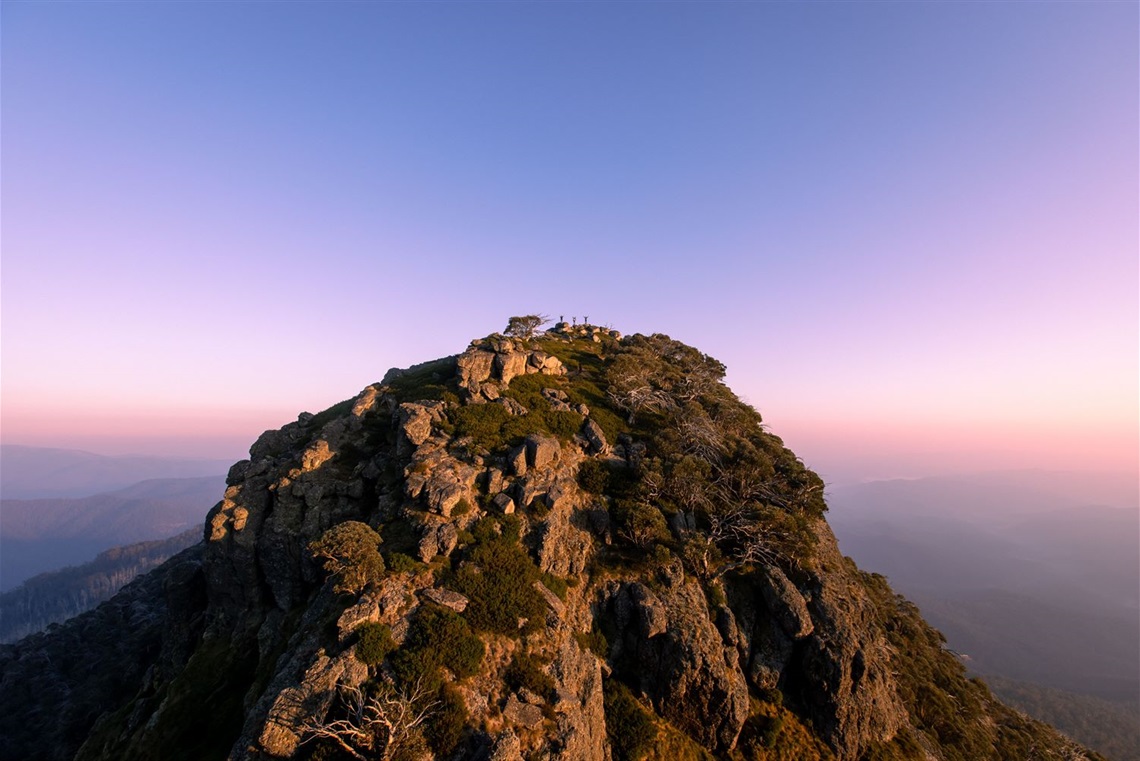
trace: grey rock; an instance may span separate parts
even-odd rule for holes
[[[295,753],[302,739],[297,730],[305,718],[315,715],[322,716],[332,703],[337,683],[343,683],[357,686],[368,677],[368,668],[355,657],[354,650],[350,650],[333,659],[321,652],[314,663],[309,667],[298,685],[284,690],[280,693],[270,709],[262,732],[258,740],[262,749],[271,756],[288,757]]]
[[[543,469],[558,459],[560,452],[560,446],[557,439],[544,435],[532,433],[526,437],[525,442],[528,466],[537,470]]]
[[[492,503],[502,514],[508,515],[514,513],[515,509],[515,502],[507,493],[501,492],[493,498]]]
[[[368,596],[363,596],[360,601],[346,609],[337,620],[337,626],[340,642],[345,641],[361,624],[379,621],[380,611],[376,600]]]
[[[507,351],[496,354],[494,364],[494,371],[504,385],[509,385],[512,379],[526,373],[527,354],[519,351]]]
[[[587,452],[590,454],[603,454],[609,452],[609,446],[604,433],[600,425],[595,421],[591,419],[586,419],[581,430],[581,434],[587,443]]]
[[[457,545],[458,541],[458,530],[454,524],[450,523],[446,523],[438,527],[437,534],[438,553],[442,555],[450,555]]]
[[[429,526],[421,537],[417,547],[417,555],[420,561],[426,563],[430,562],[439,552],[439,544],[437,531],[434,526]]]
[[[496,739],[489,757],[489,761],[521,761],[523,759],[520,740],[514,732],[507,730],[499,735]]]
[[[626,676],[647,693],[660,713],[707,748],[725,751],[733,748],[749,712],[747,683],[735,657],[728,657],[720,634],[708,616],[707,600],[696,580],[684,579],[679,570],[665,575],[670,582],[657,593],[638,583],[626,584],[615,590],[611,602],[615,623],[623,633],[615,659],[623,652],[629,655],[632,670]]]
[[[503,405],[511,416],[522,416],[528,414],[529,411],[526,407],[516,400],[506,397],[501,397],[495,402],[502,405]]]
[[[523,445],[512,450],[508,458],[508,462],[514,475],[521,477],[526,475],[527,471],[527,447]]]
[[[508,699],[507,703],[503,710],[503,714],[506,719],[517,726],[532,728],[540,724],[543,719],[542,709],[537,706],[521,702],[515,695],[511,695]]]
[[[504,485],[504,478],[502,470],[492,467],[487,470],[485,476],[485,485],[488,494],[494,495],[503,491]]]
[[[540,581],[534,581],[533,586],[540,594],[553,614],[559,618],[564,617],[566,606],[560,598]]]
[[[251,464],[250,460],[241,460],[233,464],[227,473],[226,484],[230,486],[236,485],[244,480],[247,473],[250,469]]]
[[[813,633],[814,626],[803,596],[779,568],[772,566],[767,568],[764,577],[765,582],[761,589],[764,600],[768,608],[774,615],[786,634],[793,639],[801,639]]]
[[[399,429],[407,441],[413,448],[422,444],[431,436],[432,420],[432,415],[430,410],[421,405],[413,403],[402,403],[399,408]]]
[[[456,362],[460,388],[472,389],[490,378],[495,356],[492,352],[475,349],[470,349],[457,357]]]
[[[423,590],[422,596],[442,606],[450,609],[458,613],[462,613],[467,606],[469,601],[467,597],[457,592],[436,587]]]

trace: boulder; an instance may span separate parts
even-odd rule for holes
[[[615,623],[621,633],[615,660],[627,663],[625,679],[651,697],[659,713],[707,748],[725,751],[733,749],[749,712],[748,688],[735,654],[730,652],[708,614],[708,603],[698,581],[684,578],[682,569],[662,566],[661,570],[665,583],[657,593],[638,581],[613,588],[611,604]]]
[[[513,416],[520,416],[528,414],[529,411],[526,407],[516,400],[506,397],[502,397],[495,401],[504,406],[509,414]]]
[[[527,471],[527,448],[525,444],[512,450],[508,458],[508,462],[514,475],[521,477],[526,475]]]
[[[769,566],[766,570],[761,592],[768,608],[773,614],[784,632],[795,641],[801,639],[813,633],[814,626],[803,596],[782,571],[777,566]]]
[[[560,452],[560,444],[556,438],[533,433],[527,436],[525,442],[528,466],[539,470],[556,461]]]
[[[259,740],[262,749],[271,756],[288,757],[295,753],[302,739],[300,729],[306,716],[323,715],[329,708],[336,693],[336,684],[343,683],[355,686],[360,684],[368,678],[368,667],[356,658],[354,649],[350,649],[332,659],[320,651],[315,661],[306,671],[300,683],[279,693],[269,712]]]
[[[457,592],[441,588],[434,587],[426,589],[421,593],[423,597],[437,604],[452,610],[457,613],[462,613],[467,606],[469,601],[467,597]]]
[[[521,761],[523,759],[520,740],[514,732],[507,730],[499,735],[496,739],[493,746],[489,757],[489,761]]]
[[[458,542],[458,530],[454,524],[450,523],[446,523],[438,527],[437,533],[438,553],[447,556],[454,550]]]
[[[456,361],[459,380],[459,385],[463,388],[472,389],[490,378],[495,357],[494,353],[477,349],[471,349],[458,356]]]
[[[596,421],[587,418],[583,424],[581,431],[581,435],[587,445],[587,452],[590,454],[603,454],[609,452],[609,446],[604,433],[601,427]]]
[[[427,563],[431,561],[439,552],[438,536],[434,527],[429,526],[425,532],[421,537],[417,547],[417,555],[421,562]]]
[[[357,603],[346,609],[337,620],[337,627],[340,641],[343,643],[351,633],[364,623],[375,622],[379,620],[380,613],[377,601],[371,597],[366,595]]]
[[[501,513],[509,515],[515,512],[515,502],[506,492],[501,492],[493,498],[492,503]]]
[[[411,446],[416,447],[424,443],[431,436],[432,420],[432,414],[429,409],[421,405],[413,403],[402,403],[399,408],[399,428],[404,437]]]
[[[515,725],[530,728],[540,725],[543,719],[543,713],[541,708],[520,701],[517,696],[511,694],[503,711],[504,717]]]
[[[494,371],[504,386],[509,385],[513,378],[526,374],[527,354],[519,351],[508,351],[495,355],[494,366]]]
[[[504,485],[504,477],[502,471],[498,468],[491,467],[487,470],[485,475],[484,482],[488,494],[494,495],[503,491]]]

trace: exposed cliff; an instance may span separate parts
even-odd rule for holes
[[[207,516],[204,543],[174,559],[89,615],[0,651],[0,757],[97,759],[568,758],[892,759],[1095,758],[1049,729],[1003,707],[965,673],[913,608],[841,556],[825,520],[822,484],[723,384],[720,363],[663,335],[622,337],[604,328],[563,325],[533,338],[490,336],[459,355],[389,374],[348,401],[263,435],[229,474],[224,498]]]

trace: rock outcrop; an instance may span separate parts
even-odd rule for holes
[[[0,651],[0,757],[28,759],[269,759],[332,757],[347,746],[363,757],[384,757],[399,747],[411,757],[615,761],[659,745],[694,757],[764,759],[768,750],[803,759],[1014,757],[1027,737],[1040,758],[1096,758],[1043,726],[1003,709],[937,643],[936,634],[840,554],[825,520],[820,481],[722,384],[723,365],[662,335],[625,337],[607,328],[563,323],[533,339],[490,335],[456,356],[389,373],[349,401],[262,435],[229,474],[226,491],[205,519],[203,540],[89,614]],[[350,520],[365,543],[313,550],[315,542]],[[940,674],[933,683],[908,667],[907,656]],[[942,705],[957,705],[965,719],[939,713]]]

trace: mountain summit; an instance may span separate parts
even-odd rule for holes
[[[1095,759],[1100,757],[996,701],[982,683],[972,680],[914,607],[841,555],[826,521],[823,484],[723,383],[723,364],[664,335],[622,337],[609,328],[561,323],[545,333],[527,316],[454,356],[395,371],[347,401],[262,435],[229,473],[224,497],[207,515],[203,541],[134,583],[96,610],[0,650],[0,757],[16,759],[609,759]]]

